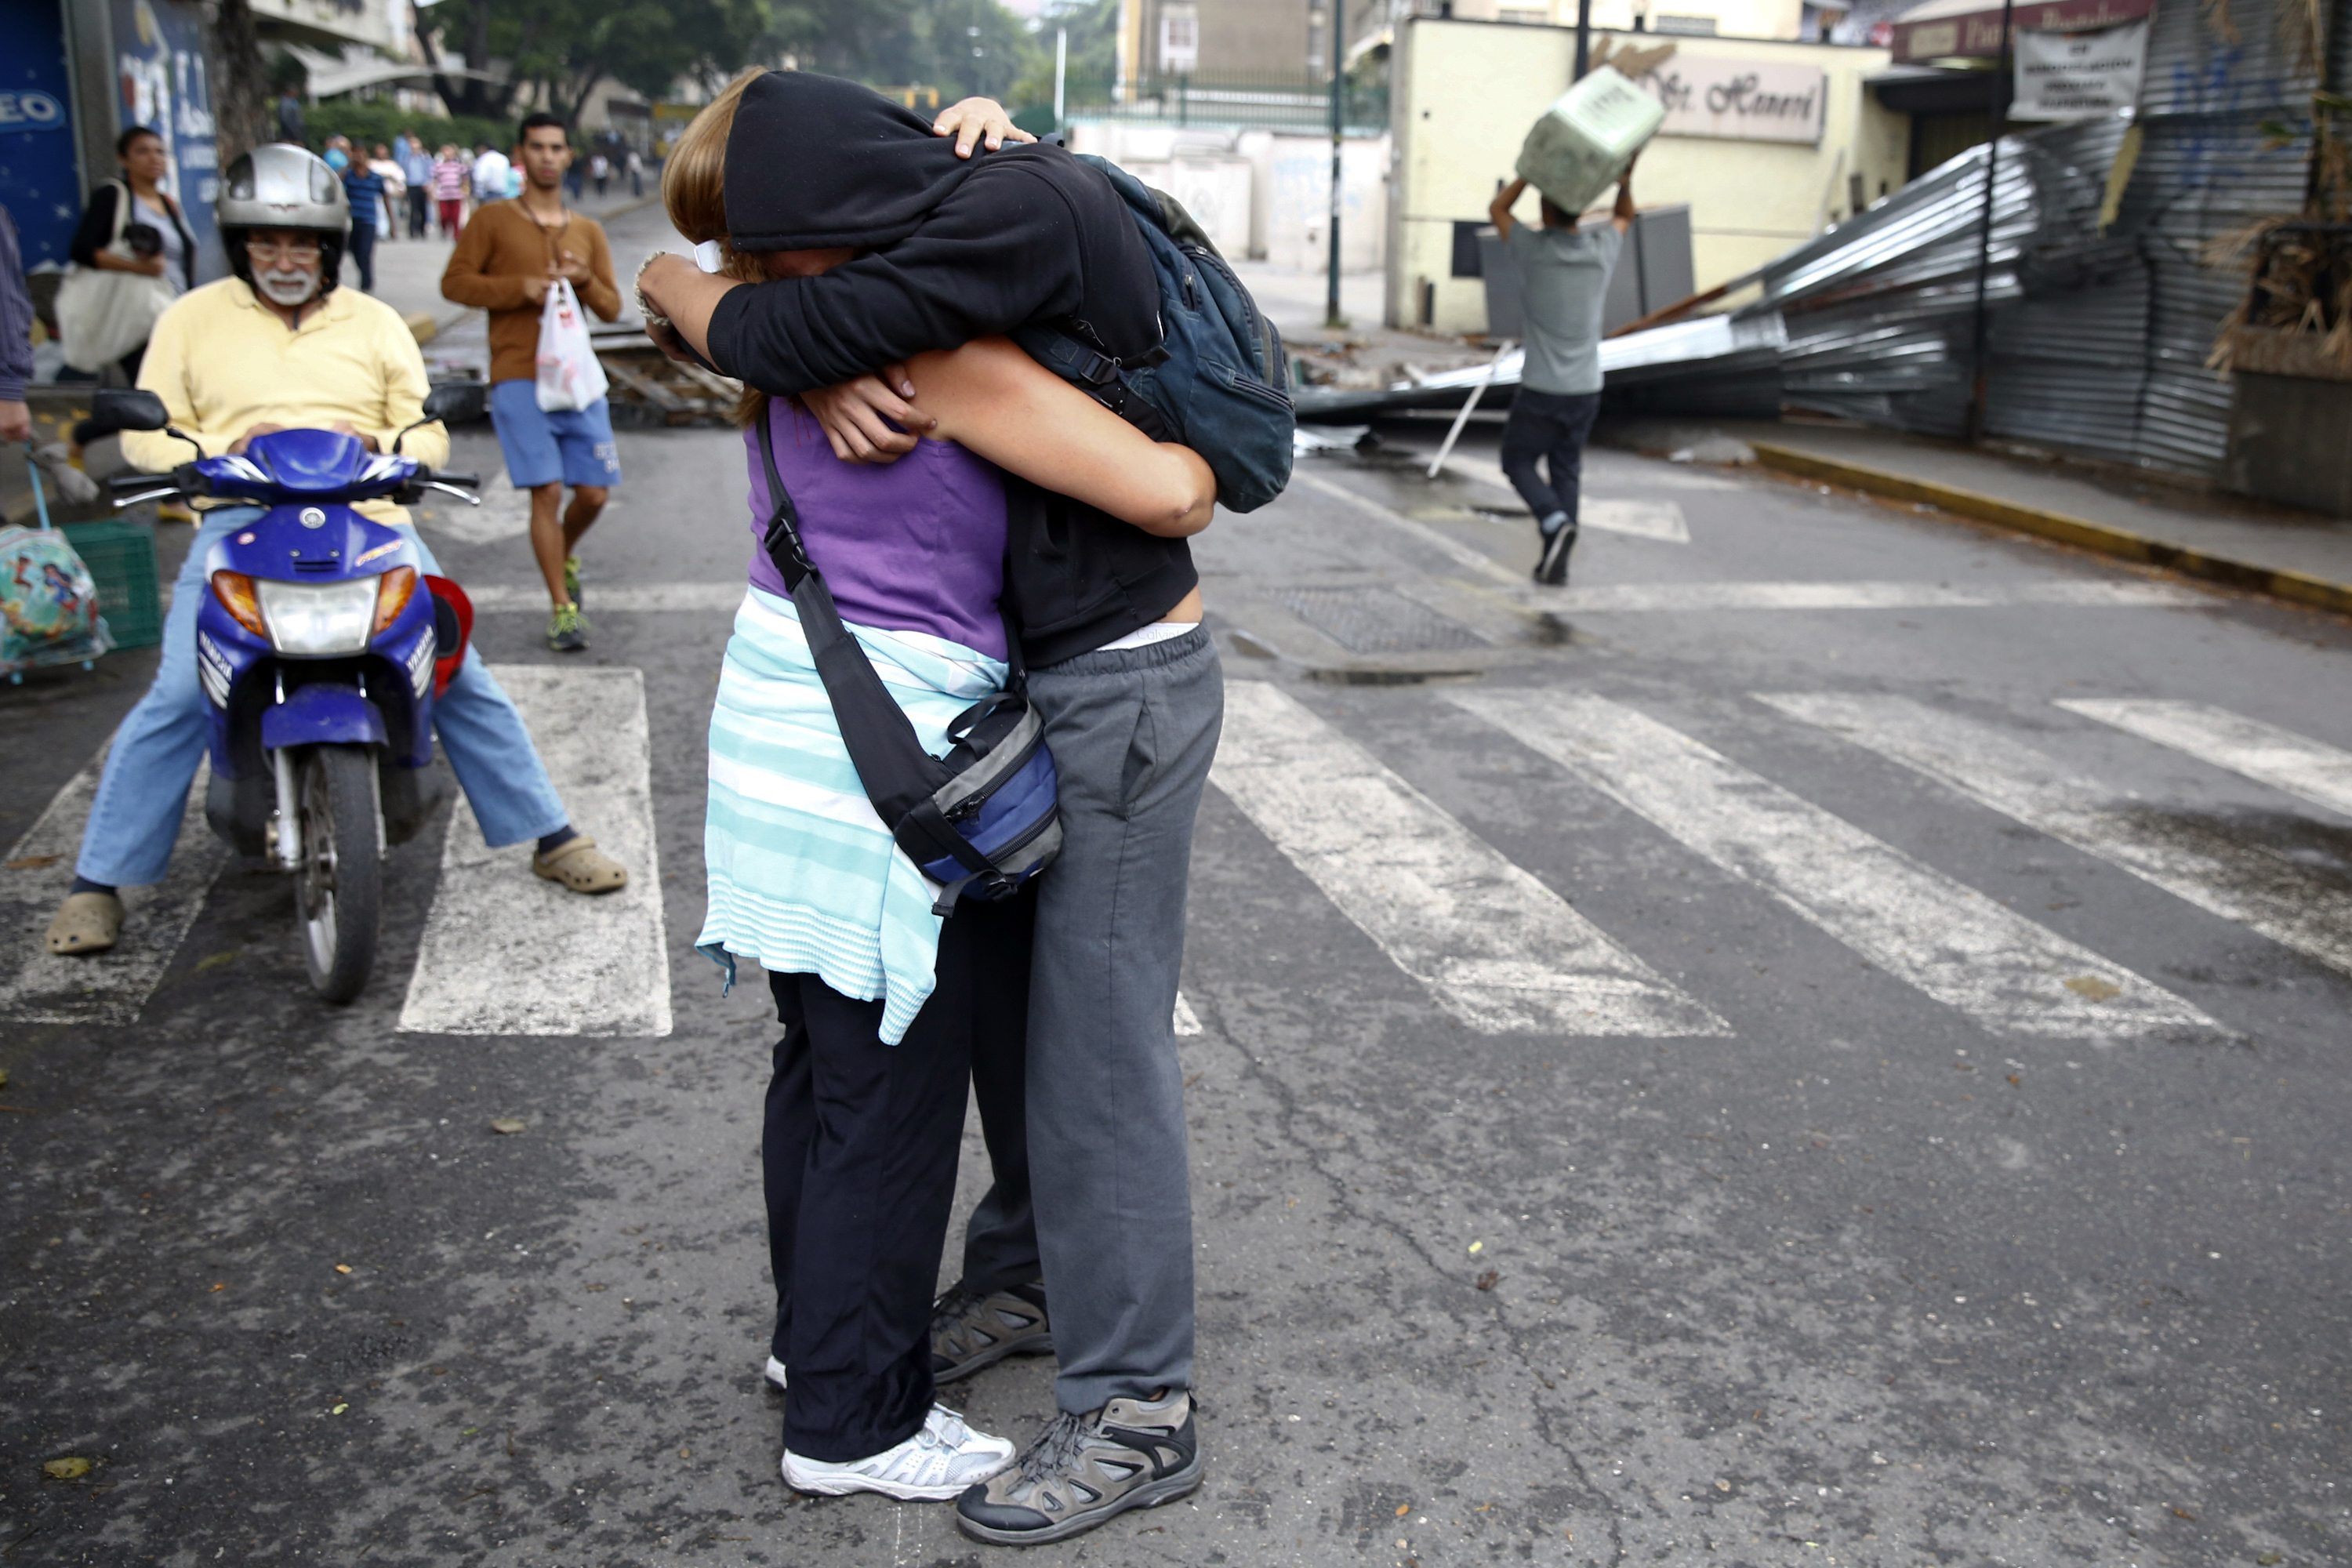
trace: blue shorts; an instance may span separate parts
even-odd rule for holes
[[[543,411],[537,405],[535,381],[516,379],[495,383],[490,389],[491,410],[509,482],[519,490],[561,482],[575,487],[615,487],[621,480],[621,470],[605,398],[585,410]]]

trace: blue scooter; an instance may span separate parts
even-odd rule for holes
[[[376,954],[384,850],[415,836],[439,800],[432,773],[434,700],[462,658],[471,611],[454,584],[424,576],[415,542],[404,531],[362,517],[350,503],[381,498],[409,505],[433,490],[478,505],[475,476],[436,473],[399,451],[370,453],[357,437],[321,429],[289,429],[253,439],[242,455],[205,456],[200,445],[170,425],[164,404],[152,393],[115,389],[95,394],[93,415],[118,428],[165,432],[196,447],[198,458],[166,475],[121,476],[109,482],[119,508],[169,497],[264,506],[263,516],[213,545],[204,567],[208,588],[197,613],[195,658],[212,721],[206,817],[215,833],[295,877],[306,963],[313,988],[329,1002],[348,1003],[363,988]],[[432,389],[419,423],[481,417],[486,395],[479,385],[455,384]]]

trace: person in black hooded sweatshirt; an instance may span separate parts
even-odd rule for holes
[[[965,1532],[1005,1544],[1063,1540],[1128,1509],[1173,1500],[1198,1487],[1202,1468],[1192,1403],[1193,1275],[1181,1078],[1172,1033],[1192,828],[1223,718],[1222,678],[1185,541],[1154,536],[1064,498],[1012,482],[1008,598],[1059,773],[1066,847],[1039,883],[1026,1059],[976,1058],[972,1070],[994,1177],[967,1231],[962,1279],[939,1300],[932,1330],[938,1381],[951,1381],[1013,1353],[1056,1352],[1058,1415],[1016,1465],[958,1501]],[[1103,174],[1053,145],[1012,146],[966,163],[918,117],[860,85],[805,72],[767,72],[744,89],[729,135],[724,184],[730,244],[744,251],[857,247],[861,255],[818,276],[747,284],[700,271],[683,257],[656,258],[638,277],[642,300],[667,344],[774,396],[800,396],[844,455],[885,461],[929,426],[895,362],[1041,321],[1064,326],[1117,359],[1146,355],[1160,344],[1156,277],[1134,220]]]

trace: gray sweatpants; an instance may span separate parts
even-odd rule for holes
[[[983,1292],[1044,1278],[1059,1365],[1055,1400],[1068,1413],[1089,1413],[1111,1400],[1191,1386],[1194,1336],[1193,1266],[1181,1075],[1171,1025],[1183,948],[1186,892],[1194,820],[1221,728],[1223,701],[1220,661],[1204,630],[1140,648],[1086,654],[1029,673],[1029,694],[1044,720],[1058,773],[1065,846],[1038,882],[1025,1061],[976,1056],[972,1068],[994,1180],[967,1229],[963,1283]]]

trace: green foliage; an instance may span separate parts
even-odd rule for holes
[[[413,114],[393,104],[339,100],[305,105],[305,131],[313,149],[322,147],[330,136],[341,134],[370,148],[380,142],[389,145],[397,132],[414,130],[428,149],[436,151],[445,142],[456,142],[469,150],[483,141],[503,151],[512,145],[516,127],[512,121],[492,121],[477,117],[436,118]]]
[[[422,33],[431,51],[508,62],[510,77],[502,84],[451,79],[441,92],[453,112],[504,117],[535,83],[555,112],[574,122],[588,96],[602,83],[612,79],[647,98],[665,98],[682,75],[718,80],[774,52],[777,13],[772,0],[447,0],[419,14]]]
[[[1084,101],[1086,83],[1108,83],[1114,76],[1119,0],[1096,0],[1038,31],[1034,58],[1015,81],[1004,101],[1023,128],[1041,133],[1052,128],[1055,77],[1055,31],[1066,31],[1066,98],[1069,104]]]

